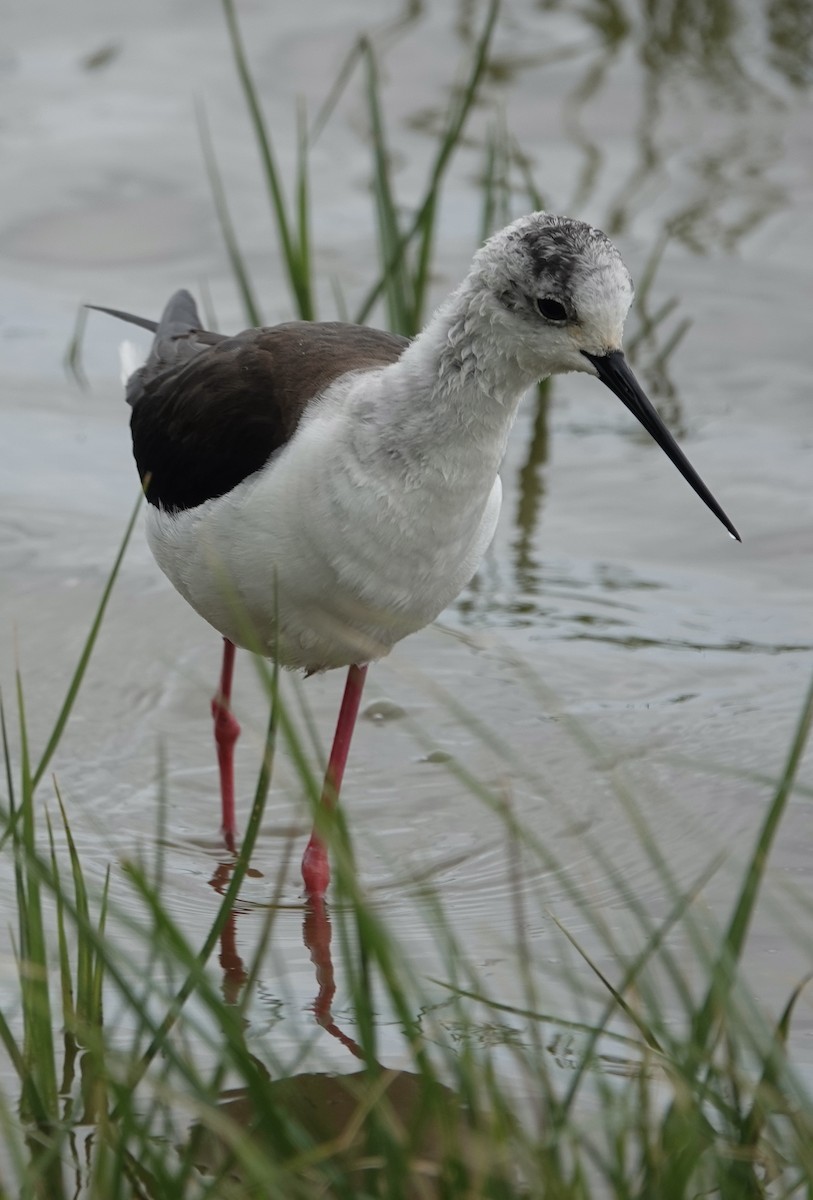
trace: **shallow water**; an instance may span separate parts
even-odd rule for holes
[[[616,401],[590,379],[561,378],[523,406],[503,468],[505,503],[496,542],[477,579],[437,626],[412,638],[370,673],[368,702],[388,701],[359,724],[343,793],[364,882],[419,973],[444,977],[432,912],[417,901],[419,882],[432,883],[461,942],[502,1000],[520,999],[514,942],[519,895],[546,1008],[563,1013],[570,1000],[566,949],[552,912],[609,968],[614,959],[572,896],[578,886],[623,947],[638,944],[630,897],[656,919],[672,907],[667,888],[618,793],[628,788],[679,885],[688,888],[719,851],[726,861],[701,894],[707,921],[723,923],[786,752],[813,665],[813,510],[809,343],[813,226],[809,43],[781,37],[781,6],[732,8],[730,26],[699,31],[707,5],[653,30],[631,9],[628,29],[584,23],[565,6],[509,2],[504,7],[487,95],[443,201],[435,283],[438,299],[463,273],[479,234],[482,139],[498,108],[524,151],[549,208],[583,216],[614,234],[636,278],[669,233],[648,310],[676,296],[678,306],[636,357],[636,369],[745,539],[737,547]],[[0,649],[5,681],[19,646],[34,742],[46,737],[137,492],[117,371],[118,325],[93,314],[84,341],[85,392],[64,375],[62,360],[82,300],[156,315],[171,289],[206,283],[222,329],[244,324],[208,193],[192,105],[204,99],[236,225],[270,323],[290,316],[252,142],[218,11],[149,1],[130,13],[87,1],[19,8],[1,64],[3,201],[1,228]],[[207,714],[220,651],[217,637],[170,591],[139,536],[132,543],[81,697],[55,764],[79,848],[92,875],[155,844],[159,747],[167,757],[167,903],[195,943],[203,937],[217,902],[217,782]],[[297,862],[307,821],[296,771],[281,753],[254,864],[224,966],[224,986],[240,989],[235,954],[249,954],[287,851],[291,850],[270,962],[250,1014],[259,1037],[272,1027],[278,1056],[294,1055],[313,1019],[314,968],[304,943]],[[468,5],[391,12],[380,30],[390,131],[397,142],[404,200],[417,194],[457,59],[473,37]],[[293,163],[295,96],[315,112],[354,37],[367,28],[370,6],[347,1],[241,14],[281,162]],[[352,85],[313,152],[314,230],[324,317],[332,316],[331,277],[352,302],[364,293],[372,255],[368,149],[360,87]],[[768,1012],[777,1012],[810,963],[811,756],[776,844],[748,954],[749,981]],[[247,813],[262,745],[266,704],[248,661],[239,665],[235,704],[244,729],[237,756],[239,805]],[[521,878],[503,821],[451,774],[445,756],[466,764],[550,849],[549,865],[523,854]],[[330,676],[301,684],[324,745],[331,733],[342,680]],[[800,1069],[813,1070],[813,1011],[803,996],[795,1015],[794,1050]],[[326,1035],[312,1046],[313,1065],[353,1069],[346,1046]],[[382,1051],[401,1066],[400,1029],[382,1019]],[[657,358],[685,316],[692,326],[664,367]],[[15,993],[9,944],[0,953],[0,981]],[[568,728],[573,718],[599,746],[590,754]],[[0,905],[11,903],[11,867],[0,877]],[[349,1004],[337,977],[337,1021]]]

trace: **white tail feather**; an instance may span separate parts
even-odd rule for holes
[[[125,385],[129,378],[146,360],[146,352],[134,342],[125,340],[119,344],[119,353],[121,381]]]

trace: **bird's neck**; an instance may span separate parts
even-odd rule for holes
[[[469,278],[446,301],[397,362],[384,370],[386,422],[389,438],[398,439],[401,451],[408,446],[410,455],[428,463],[439,462],[445,472],[458,463],[465,473],[497,472],[521,398],[539,377],[505,350],[482,293]]]

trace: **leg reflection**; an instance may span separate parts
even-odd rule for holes
[[[332,931],[326,904],[323,896],[311,895],[306,903],[303,927],[303,940],[316,970],[317,995],[313,1005],[314,1014],[319,1025],[349,1049],[356,1057],[363,1059],[364,1055],[357,1042],[341,1030],[334,1020],[331,1008],[336,989],[330,946]]]
[[[220,945],[219,962],[223,971],[222,992],[225,1003],[232,1005],[237,1003],[242,989],[249,975],[237,948],[236,921],[236,907],[232,906],[220,936]],[[234,861],[219,862],[209,884],[221,897],[225,893],[234,865]]]
[[[332,928],[324,896],[311,895],[304,906],[303,941],[315,968],[317,991],[312,1007],[317,1023],[328,1033],[339,1041],[357,1058],[364,1059],[363,1052],[356,1041],[340,1029],[333,1018],[332,1004],[336,988],[331,952]],[[236,1004],[248,979],[248,971],[238,950],[236,922],[240,910],[236,904],[229,914],[220,936],[219,962],[223,972],[222,993],[227,1004]],[[220,895],[225,894],[234,866],[234,860],[219,862],[208,884]]]

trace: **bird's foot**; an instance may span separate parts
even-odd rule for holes
[[[330,880],[330,870],[326,845],[313,833],[303,855],[302,866],[302,874],[306,893],[309,898],[323,899]]]
[[[238,833],[236,828],[227,828],[223,826],[220,831],[223,842],[226,849],[230,854],[237,854],[237,845]]]

